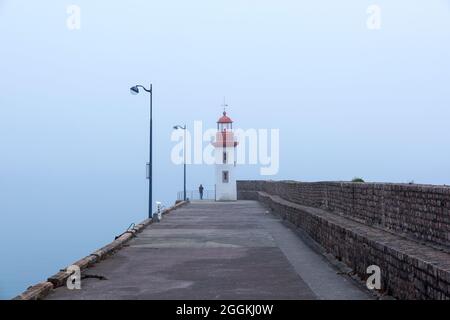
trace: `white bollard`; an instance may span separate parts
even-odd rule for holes
[[[155,214],[153,214],[152,219],[153,220],[156,222],[160,222],[162,218],[162,203],[157,201],[156,203],[157,207],[157,210]]]

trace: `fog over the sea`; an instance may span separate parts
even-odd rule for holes
[[[145,164],[148,160],[148,95],[131,96],[128,88],[133,85],[154,83],[154,199],[170,206],[183,185],[183,167],[171,163],[170,154],[174,143],[170,141],[173,125],[186,123],[189,128],[197,120],[202,120],[205,128],[213,128],[222,111],[223,95],[227,98],[228,113],[237,128],[280,128],[280,169],[277,175],[264,178],[311,181],[324,180],[349,180],[358,175],[368,181],[409,182],[439,184],[450,184],[450,92],[450,1],[389,0],[309,1],[282,0],[124,1],[48,1],[2,0],[0,8],[0,298],[9,298],[112,240],[132,223],[147,217],[147,181],[145,177]],[[201,183],[210,188],[214,183],[214,171],[212,166],[188,166],[188,189],[195,189]],[[367,8],[374,3],[381,9],[381,30],[367,29]],[[66,8],[74,3],[81,9],[80,30],[68,30]],[[240,166],[238,170],[239,179],[259,179],[259,166]]]

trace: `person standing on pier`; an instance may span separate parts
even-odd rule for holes
[[[200,200],[204,199],[203,198],[203,194],[204,186],[203,188],[202,184],[200,184],[199,189]]]

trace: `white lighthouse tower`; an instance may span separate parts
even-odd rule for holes
[[[233,122],[227,115],[224,110],[222,117],[217,121],[217,128],[216,139],[213,143],[215,149],[215,153],[216,195],[215,197],[216,201],[232,201],[237,200],[236,179],[236,175],[235,171],[236,167],[236,153],[235,151],[238,144],[234,137],[232,126]]]

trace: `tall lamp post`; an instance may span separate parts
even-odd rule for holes
[[[141,85],[136,85],[130,88],[130,90],[131,94],[136,95],[139,93],[139,88],[141,88],[145,91],[149,93],[150,99],[150,129],[149,136],[150,134],[149,145],[149,160],[148,177],[149,181],[148,210],[148,214],[149,218],[152,218],[152,84],[150,84],[150,88],[148,89]]]
[[[184,201],[188,200],[187,199],[186,194],[186,127],[187,129],[186,125],[182,126],[181,125],[177,125],[173,127],[176,130],[180,129],[184,130]]]

